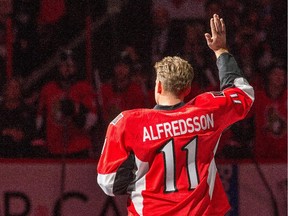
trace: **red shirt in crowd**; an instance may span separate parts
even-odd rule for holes
[[[287,160],[287,91],[285,90],[281,96],[277,99],[272,99],[268,97],[264,89],[255,92],[255,97],[256,99],[253,108],[255,115],[255,128],[256,132],[255,147],[255,153],[256,157],[264,159],[276,159]]]
[[[52,81],[44,86],[42,90],[41,89],[39,104],[38,115],[46,115],[46,136],[47,146],[50,152],[54,154],[59,154],[63,153],[65,144],[67,147],[66,152],[69,153],[81,152],[79,151],[90,149],[91,145],[91,139],[87,131],[76,126],[72,120],[70,123],[64,124],[64,121],[60,113],[60,102],[64,97],[73,101],[76,107],[81,104],[85,106],[88,111],[94,113],[96,116],[97,107],[95,102],[96,96],[91,86],[88,82],[84,81],[79,81],[72,85],[68,90],[64,91],[61,87],[57,82]]]

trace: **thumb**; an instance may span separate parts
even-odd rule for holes
[[[210,34],[209,33],[205,33],[205,37],[208,44],[212,43],[212,38]]]

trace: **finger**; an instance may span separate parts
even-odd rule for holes
[[[222,33],[223,31],[225,34],[226,30],[226,27],[223,19],[221,18],[220,20],[222,29]]]
[[[206,33],[204,34],[206,39],[211,40],[212,40],[212,36],[208,33]]]
[[[213,17],[215,27],[216,31],[217,33],[218,31],[218,33],[222,31],[220,20],[218,15],[216,14],[214,14]]]
[[[212,17],[210,20],[210,25],[212,37],[217,34],[215,25],[214,20]]]
[[[205,37],[208,45],[209,44],[212,43],[213,40],[212,39],[211,35],[209,33],[205,33]]]

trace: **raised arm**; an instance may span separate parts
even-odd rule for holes
[[[227,48],[226,39],[226,27],[223,19],[216,14],[214,14],[210,21],[211,34],[205,32],[205,37],[208,45],[211,50],[213,50],[217,58],[217,65],[219,73],[220,85],[220,89],[222,90],[228,87],[235,86],[235,80],[238,78],[244,78],[244,76],[233,56],[229,52]]]

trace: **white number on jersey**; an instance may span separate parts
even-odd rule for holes
[[[165,187],[164,192],[168,193],[171,192],[175,192],[177,191],[176,180],[175,172],[177,162],[175,159],[175,145],[174,140],[172,137],[160,150],[163,154],[165,170]],[[197,152],[198,137],[196,136],[189,142],[181,148],[182,151],[186,151],[186,164],[183,165],[186,167],[189,184],[190,185],[188,189],[190,190],[196,188],[199,182],[199,178],[198,176],[196,160]],[[177,166],[180,167],[182,166]]]

